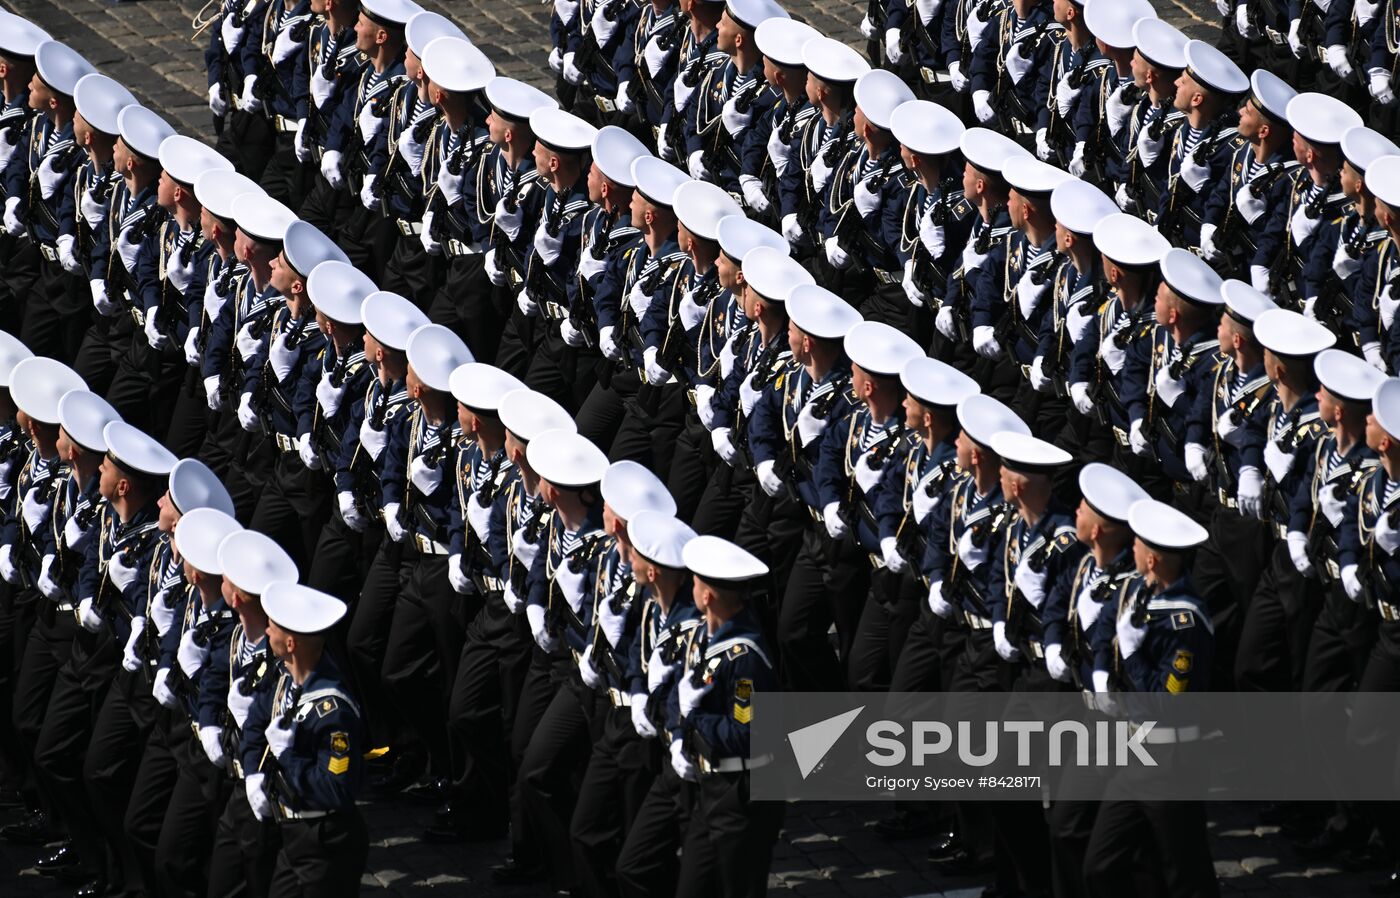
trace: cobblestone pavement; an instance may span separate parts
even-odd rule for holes
[[[201,5],[195,0],[145,0],[114,5],[100,0],[0,0],[76,48],[105,72],[127,85],[145,105],[163,114],[184,133],[207,138],[212,134],[207,107],[202,53],[207,37],[192,41],[190,21]],[[981,882],[943,877],[926,862],[922,840],[885,841],[870,826],[888,811],[879,805],[791,804],[769,877],[773,895],[920,896],[924,898],[976,898]],[[506,859],[508,843],[497,842],[448,847],[426,844],[417,837],[429,809],[404,802],[379,802],[365,807],[373,838],[365,884],[366,893],[410,896],[471,894],[477,896],[545,894],[544,889],[494,887],[489,878],[489,867]],[[1255,810],[1239,805],[1212,809],[1214,857],[1226,894],[1347,897],[1368,894],[1366,885],[1380,873],[1361,874],[1296,864],[1287,841],[1271,828],[1254,825]],[[546,5],[526,0],[420,0],[422,5],[452,16],[495,62],[500,73],[546,86]],[[0,844],[0,896],[58,895],[66,893],[28,868],[39,850]],[[793,13],[832,35],[854,40],[865,4],[850,0],[794,0],[786,5]],[[1210,0],[1155,0],[1162,15],[1194,36],[1210,38],[1215,16]]]

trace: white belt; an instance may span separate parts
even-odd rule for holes
[[[395,224],[401,235],[406,237],[418,235],[422,234],[422,225],[421,221],[412,221],[398,219]]]
[[[989,618],[974,614],[970,612],[963,612],[963,617],[965,622],[971,629],[978,630],[992,629],[993,623]]]
[[[610,687],[607,691],[610,700],[614,707],[631,707],[631,695],[619,689]]]
[[[757,769],[772,763],[774,756],[770,753],[752,759],[739,757],[722,758],[714,763],[701,758],[698,765],[702,773],[731,773]]]
[[[449,256],[476,255],[484,251],[480,242],[465,243],[456,239],[449,239],[444,245],[444,252]]]
[[[284,820],[311,820],[324,818],[329,816],[335,812],[330,811],[318,810],[294,811],[284,805],[278,803]]]
[[[49,262],[58,262],[58,254],[56,248],[41,243],[37,245],[42,257]]]
[[[286,453],[298,452],[299,448],[295,440],[279,432],[271,435],[274,443],[280,452]]]
[[[448,547],[437,541],[431,540],[419,533],[413,533],[413,539],[418,551],[422,554],[435,555],[448,555],[449,551]]]
[[[280,115],[275,115],[272,119],[272,123],[274,130],[280,133],[295,133],[299,128],[299,121],[291,118]]]

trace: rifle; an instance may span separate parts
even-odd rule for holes
[[[976,608],[980,616],[989,617],[988,609],[984,598],[970,579],[970,571],[954,553],[954,569],[945,582],[945,587],[949,599],[966,600]],[[975,547],[984,548],[990,540],[1007,526],[1014,515],[1014,506],[1003,501],[992,508],[988,515],[971,525],[971,541]]]

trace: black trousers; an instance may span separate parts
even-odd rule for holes
[[[4,277],[0,279],[0,328],[18,337],[22,334],[27,302],[30,294],[36,290],[35,283],[39,277],[40,254],[27,236],[20,237],[3,234],[0,238],[0,270],[4,271]]]
[[[965,631],[953,621],[941,619],[928,608],[926,593],[919,598],[917,612],[909,628],[892,675],[890,692],[940,691],[952,682],[954,666],[966,639]]]
[[[196,368],[190,367],[185,370],[184,380],[174,396],[169,424],[163,443],[173,454],[180,458],[197,456],[215,419],[214,414],[209,411],[200,373]]]
[[[307,469],[296,451],[277,451],[270,475],[258,497],[249,527],[276,540],[291,555],[304,577],[309,571],[314,553],[330,513],[330,485],[325,473]]]
[[[368,852],[368,831],[358,809],[353,808],[322,818],[303,821],[287,821],[280,824],[281,847],[276,853],[269,892],[270,898],[339,898],[358,895]]]
[[[1235,688],[1239,691],[1296,691],[1302,683],[1307,652],[1313,622],[1319,613],[1322,596],[1317,580],[1301,576],[1292,562],[1286,540],[1275,541],[1270,561],[1261,578],[1246,613],[1235,660]]]
[[[447,702],[465,635],[466,623],[479,607],[480,597],[462,597],[451,588],[447,576],[447,555],[421,555],[411,546],[406,546],[399,569],[399,595],[388,634],[383,664],[384,689],[419,739],[427,746],[433,775],[444,777],[450,776],[451,761],[446,720]]]
[[[155,857],[157,894],[174,898],[199,898],[205,894],[209,877],[208,868],[222,811],[230,794],[230,781],[223,769],[213,766],[187,723],[179,723],[182,739],[171,739],[171,753],[176,766],[176,772],[158,839]],[[241,789],[242,781],[235,781]]]
[[[584,400],[575,417],[580,433],[604,451],[610,453],[625,415],[627,401],[635,396],[640,383],[634,373],[615,371],[608,367],[610,363],[604,362],[600,368],[601,374]]]
[[[119,668],[96,716],[83,767],[83,779],[95,819],[111,861],[107,877],[109,884],[119,883],[134,888],[140,888],[142,863],[137,854],[138,848],[126,831],[126,813],[139,767],[158,707],[142,672],[132,673]],[[141,848],[153,848],[152,843]]]
[[[558,321],[542,320],[535,325],[541,334],[523,380],[529,388],[552,398],[572,414],[580,409],[591,392],[601,356],[594,350],[583,347],[572,347],[563,341]]]
[[[224,123],[216,142],[216,149],[233,162],[237,171],[256,182],[260,182],[274,150],[274,134],[270,122],[263,112],[251,113],[231,108],[224,117]]]
[[[714,495],[709,495],[711,478],[724,475],[726,485],[733,480],[723,472],[734,470],[715,455],[710,434],[700,423],[693,409],[687,407],[687,412],[675,445],[667,485],[677,505],[676,517],[693,525],[699,510],[709,502],[718,501],[722,494],[717,486]],[[733,519],[736,527],[741,507],[734,510]]]
[[[1235,648],[1239,642],[1250,598],[1259,582],[1273,539],[1267,528],[1260,522],[1227,507],[1216,505],[1207,526],[1210,538],[1196,550],[1191,578],[1211,612],[1215,633],[1215,648],[1211,683],[1218,690],[1228,691],[1233,683]]]
[[[338,219],[335,239],[349,259],[351,264],[377,282],[388,262],[398,237],[398,230],[380,212],[367,210],[360,201],[356,186],[352,193],[350,188],[341,191],[341,195],[349,197],[349,206],[340,207],[343,217]]]
[[[209,857],[208,898],[263,898],[268,894],[281,835],[275,823],[256,820],[248,803],[244,779],[232,779],[228,796],[215,830],[213,846]]]
[[[183,385],[188,368],[181,346],[168,346],[160,352],[151,348],[143,330],[134,328],[119,357],[115,373],[106,393],[106,399],[122,416],[124,420],[153,435],[168,433],[176,397]]]
[[[59,262],[38,257],[38,275],[31,288],[23,296],[25,304],[20,340],[37,355],[47,356],[70,364],[76,358],[92,312],[91,292],[87,281],[64,270]],[[7,269],[4,274],[7,280],[12,276]]]
[[[532,735],[522,757],[518,782],[519,794],[532,832],[539,840],[539,847],[548,862],[549,875],[557,889],[569,889],[575,884],[569,828],[575,807],[577,779],[588,761],[591,745],[589,721],[583,705],[582,687],[570,681],[562,681],[557,667],[554,694]]]
[[[124,821],[130,853],[135,862],[133,872],[139,875],[139,884],[149,894],[158,889],[157,868],[157,850],[178,773],[177,755],[191,739],[190,726],[182,719],[174,719],[173,713],[161,707],[156,725],[152,727],[135,773]],[[129,875],[129,887],[134,889],[137,884]]]
[[[295,132],[277,132],[273,130],[273,148],[258,183],[269,196],[293,210],[300,208],[305,198],[312,173],[311,168],[297,159],[295,152]]]
[[[123,312],[111,317],[106,317],[94,313],[82,339],[72,366],[92,391],[102,395],[106,394],[115,377],[120,359],[132,336],[133,324],[129,314]]]
[[[82,631],[75,637],[69,658],[58,670],[43,718],[34,753],[36,773],[46,785],[54,804],[66,826],[74,847],[89,873],[106,877],[107,854],[84,780],[84,766],[98,712],[115,676],[120,656],[109,630],[104,628],[98,635]]]
[[[821,524],[810,522],[802,538],[802,544],[791,570],[779,609],[777,633],[780,658],[780,676],[786,691],[837,691],[847,682],[845,670],[868,590],[871,570],[869,561],[851,536],[833,542]],[[831,646],[827,632],[834,622],[837,631],[838,647]]]
[[[510,798],[512,858],[523,867],[536,867],[546,862],[547,857],[542,850],[542,837],[534,827],[523,780],[526,756],[534,737],[559,688],[555,670],[558,660],[532,642],[526,676],[521,687],[517,713],[511,731],[511,755],[516,774]]]
[[[447,327],[463,339],[477,361],[489,364],[495,363],[510,310],[497,304],[505,296],[494,289],[486,274],[483,253],[454,256],[446,261],[443,282],[432,289],[415,295],[405,294],[424,310],[432,322]],[[400,242],[411,239],[417,242],[416,238],[400,238]]]
[[[315,226],[333,240],[337,240],[342,227],[351,220],[354,208],[360,206],[359,201],[344,188],[337,190],[317,171],[310,176],[310,183],[298,212],[300,218]]]
[[[720,460],[714,453],[706,432],[706,441],[700,445],[698,455],[703,466],[709,469],[709,477],[703,484],[703,491],[695,507],[691,525],[700,535],[716,535],[729,540],[735,539],[746,509],[754,500],[759,490],[752,470],[746,466],[732,467]],[[680,504],[682,498],[678,494],[689,476],[686,469],[693,461],[682,454],[679,445],[676,458],[673,463],[670,480],[670,490]]]
[[[408,740],[401,733],[402,716],[396,711],[385,690],[382,676],[391,623],[400,588],[399,572],[404,552],[402,545],[390,539],[381,539],[351,613],[352,617],[346,637],[347,654],[369,733],[374,746],[394,745],[402,750]],[[383,524],[374,524],[379,530]]]
[[[617,886],[621,894],[630,898],[647,898],[651,896],[676,894],[679,874],[677,851],[686,835],[696,786],[680,779],[671,765],[668,754],[663,752],[660,773],[654,778],[627,834],[616,863]]]
[[[374,519],[361,532],[357,532],[345,524],[337,510],[331,510],[310,556],[306,582],[312,587],[339,597],[353,609],[358,602],[362,586],[366,581],[384,535],[383,524]]]
[[[678,895],[687,898],[714,896],[759,898],[767,894],[767,876],[773,849],[784,815],[785,805],[779,802],[754,802],[749,797],[749,772],[702,775],[696,793],[696,802],[688,823],[681,861]]]
[[[888,692],[894,680],[894,674],[911,627],[919,614],[920,599],[928,595],[922,582],[907,569],[899,575],[885,568],[881,568],[870,574],[870,590],[860,614],[851,648],[850,662],[845,667],[850,690],[857,692]]]
[[[598,713],[603,716],[602,735],[595,743],[578,791],[578,798],[570,827],[578,884],[585,895],[603,897],[617,894],[615,867],[625,837],[641,810],[662,761],[660,741],[638,737],[632,724],[630,707],[614,707],[606,696],[598,701]]]
[[[645,466],[664,482],[668,480],[672,460],[685,417],[687,405],[683,388],[678,384],[655,386],[643,384],[639,388],[635,397],[625,401],[623,418],[609,453],[610,461],[633,460]]]
[[[811,521],[806,505],[785,492],[776,497],[770,497],[755,484],[748,492],[750,501],[743,507],[734,539],[737,544],[763,560],[769,567],[770,574],[751,594],[749,604],[758,617],[768,645],[778,646],[778,607],[787,587],[791,571]]]
[[[1136,878],[1141,875],[1141,857],[1146,855],[1160,884],[1160,894],[1174,898],[1214,898],[1219,892],[1207,838],[1205,803],[1186,801],[1140,801],[1111,799],[1103,802],[1098,811],[1083,862],[1084,879],[1088,894],[1094,898],[1138,894],[1141,889]],[[1190,745],[1153,747],[1180,751]]]
[[[4,599],[0,603],[0,626],[8,631],[0,646],[8,647],[15,644],[27,632],[18,669],[10,680],[8,662],[1,668],[8,680],[3,694],[9,701],[9,725],[2,728],[6,734],[5,763],[9,774],[17,779],[21,772],[33,769],[29,761],[34,755],[58,673],[71,655],[73,642],[79,627],[72,613],[59,611],[57,605],[46,599],[37,599],[32,592],[26,596],[6,585]],[[34,784],[45,808],[56,815],[58,811],[39,771],[34,770]],[[31,626],[25,626],[23,622],[30,614],[35,618]]]
[[[490,825],[507,823],[509,815],[509,793],[514,774],[508,739],[518,714],[518,702],[529,665],[533,643],[523,615],[512,615],[499,595],[491,595],[468,627],[449,701],[448,718],[456,760],[454,764],[454,800],[460,800],[471,815]]]
[[[432,315],[430,303],[445,283],[450,264],[440,256],[428,255],[418,235],[405,236],[399,233],[378,284],[382,289],[399,294],[421,308],[427,307],[431,319]],[[473,353],[479,362],[487,360]]]

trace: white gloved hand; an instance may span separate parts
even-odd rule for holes
[[[602,683],[602,678],[592,664],[592,657],[593,645],[589,644],[585,649],[578,661],[578,666],[581,680],[588,689],[595,689]]]
[[[1074,145],[1074,152],[1070,154],[1069,161],[1069,173],[1073,175],[1077,178],[1082,178],[1089,169],[1089,164],[1084,161],[1084,141],[1081,140]]]
[[[940,618],[946,619],[950,617],[955,609],[944,597],[942,591],[943,581],[939,580],[931,583],[927,600],[930,611]]]
[[[1045,659],[1047,671],[1052,678],[1059,682],[1070,682],[1072,678],[1068,667],[1063,657],[1062,646],[1056,642],[1045,646]]]
[[[187,364],[193,367],[198,367],[202,359],[202,354],[198,346],[198,337],[199,331],[195,328],[191,328],[187,333],[183,346],[183,351]]]
[[[1032,569],[1028,561],[1023,558],[1017,565],[1013,577],[1014,583],[1028,602],[1036,609],[1040,609],[1044,604],[1046,597],[1046,582],[1047,576],[1044,571],[1038,572]]]
[[[1053,385],[1043,372],[1044,356],[1036,356],[1033,360],[1029,373],[1029,381],[1032,388],[1038,392],[1047,393],[1051,391]]]
[[[968,83],[966,76],[961,72],[960,61],[952,61],[948,67],[948,73],[950,77],[950,83],[954,91],[958,93],[964,93]]]
[[[645,371],[648,383],[655,385],[663,384],[671,379],[671,373],[661,365],[658,359],[659,351],[658,347],[647,347],[643,353]]]
[[[207,646],[201,646],[196,643],[193,629],[188,629],[181,636],[177,651],[177,660],[186,676],[193,680],[208,661],[209,655]]]
[[[760,215],[767,212],[770,207],[770,203],[763,189],[761,181],[753,175],[744,174],[740,176],[739,183],[745,202],[749,209],[755,213]]]
[[[1343,567],[1340,572],[1342,582],[1346,596],[1353,601],[1360,601],[1363,591],[1359,576],[1357,564],[1350,564]]]
[[[1203,482],[1207,479],[1209,472],[1207,463],[1208,459],[1206,447],[1196,443],[1187,443],[1184,450],[1184,458],[1187,469],[1194,480],[1198,482]]]
[[[1139,418],[1132,421],[1130,425],[1130,446],[1133,453],[1140,457],[1149,457],[1151,450],[1151,446],[1143,432],[1143,420]]]
[[[82,274],[82,267],[74,254],[75,236],[68,234],[64,234],[57,237],[56,242],[56,247],[61,267],[70,274],[77,275]]]
[[[647,694],[638,692],[632,695],[630,701],[630,711],[633,728],[640,738],[655,738],[658,734],[655,727],[647,716],[646,712]]]
[[[220,117],[224,116],[228,110],[228,102],[226,92],[221,81],[209,86],[207,94],[208,104],[213,115]]]
[[[1232,13],[1233,5],[1232,0],[1215,0],[1217,8],[1221,16],[1230,16]]]
[[[558,47],[554,47],[549,53],[547,62],[550,69],[556,74],[562,74],[563,68],[563,51]]]
[[[1363,345],[1362,350],[1363,356],[1367,363],[1378,370],[1384,373],[1388,373],[1388,365],[1381,351],[1379,342],[1372,341]]]
[[[52,554],[46,554],[42,559],[39,575],[36,581],[36,586],[40,593],[51,600],[59,601],[63,595],[61,585],[54,579],[52,569],[56,556]]]
[[[736,465],[739,460],[739,455],[737,449],[733,444],[731,436],[731,429],[726,427],[720,427],[711,432],[712,445],[716,453],[723,461],[732,466]]]
[[[176,705],[177,699],[169,684],[169,679],[171,672],[170,668],[162,667],[155,673],[152,689],[153,696],[162,707],[172,710]]]
[[[687,162],[687,169],[692,179],[699,180],[708,180],[710,177],[710,173],[703,162],[703,150],[695,150],[689,156]]]
[[[308,121],[304,118],[298,120],[294,138],[294,153],[297,161],[303,164],[308,163],[311,157],[310,150],[307,144],[306,129]]]
[[[1383,106],[1388,106],[1395,103],[1395,95],[1392,88],[1391,75],[1387,72],[1374,70],[1370,73],[1369,84],[1369,91],[1374,99]]]
[[[885,566],[892,572],[897,574],[903,572],[908,568],[908,564],[898,550],[896,537],[885,537],[880,540],[881,552]]]
[[[886,56],[889,62],[895,65],[899,64],[903,56],[900,44],[900,30],[897,28],[890,28],[885,31],[884,43]]]
[[[673,675],[679,667],[679,663],[667,664],[662,658],[660,645],[654,647],[647,664],[647,691],[653,693]]]
[[[222,744],[222,727],[209,726],[199,728],[199,739],[205,753],[211,763],[215,766],[220,768],[224,766],[226,759]]]
[[[1341,497],[1334,495],[1333,488],[1327,487],[1319,490],[1319,506],[1329,523],[1334,527],[1340,526],[1345,515],[1348,499],[1345,491]]]
[[[1249,19],[1247,6],[1242,4],[1235,9],[1235,26],[1238,34],[1243,38],[1248,39],[1257,37],[1259,33]]]
[[[1094,415],[1094,404],[1089,389],[1089,385],[1084,382],[1070,383],[1070,397],[1077,411],[1086,416]]]
[[[1209,262],[1217,262],[1222,258],[1221,253],[1215,244],[1215,235],[1217,231],[1217,226],[1213,224],[1203,223],[1200,230],[1200,246],[1202,258]]]
[[[575,58],[576,54],[573,52],[567,52],[563,55],[562,64],[562,75],[565,81],[572,85],[578,85],[583,79],[583,74],[577,67],[575,63]]]
[[[154,307],[146,312],[143,328],[144,334],[149,346],[154,350],[158,352],[162,351],[169,346],[169,338],[160,330],[159,313],[159,307]]]
[[[310,432],[299,436],[294,442],[303,465],[309,470],[313,471],[321,469],[321,460],[311,440]]]
[[[26,492],[22,500],[22,517],[25,524],[31,534],[38,533],[49,518],[51,505],[40,496],[38,487],[34,487]]]
[[[343,186],[344,182],[341,165],[342,161],[342,152],[333,150],[326,150],[323,154],[320,166],[321,174],[332,188],[338,190]]]
[[[1133,625],[1131,613],[1123,613],[1118,615],[1116,622],[1116,630],[1119,651],[1124,660],[1132,656],[1142,645],[1146,638],[1148,632],[1145,624],[1141,627]]]
[[[245,792],[250,809],[256,819],[261,822],[272,820],[272,806],[264,785],[266,775],[260,772],[249,774],[245,780]]]
[[[146,618],[142,616],[132,618],[130,631],[123,651],[122,664],[123,669],[130,673],[136,672],[141,667],[141,661],[137,654],[137,647],[146,623]]]
[[[1345,46],[1339,44],[1326,47],[1326,61],[1338,78],[1344,81],[1350,81],[1354,75],[1354,71],[1347,56],[1347,50]]]
[[[542,605],[531,604],[526,606],[526,614],[532,635],[537,645],[546,653],[552,653],[558,648],[558,640],[547,630],[545,622],[545,609]]]
[[[796,213],[790,213],[783,216],[781,223],[781,229],[783,236],[787,239],[790,244],[795,245],[803,241],[804,235],[803,230]]]
[[[573,326],[569,320],[566,319],[560,322],[560,333],[561,337],[568,346],[576,348],[585,345],[586,341],[583,333]]]
[[[440,466],[436,467],[429,465],[423,456],[419,455],[414,458],[409,467],[409,477],[413,485],[424,495],[430,495],[436,491],[442,482],[442,471]]]
[[[680,714],[682,718],[689,717],[698,707],[704,696],[712,690],[714,685],[713,680],[707,680],[698,686],[694,685],[691,676],[687,675],[679,679],[677,688]]]
[[[1035,148],[1036,155],[1041,161],[1050,162],[1054,156],[1053,150],[1048,143],[1048,129],[1043,127],[1037,129],[1035,133]]]
[[[698,777],[697,770],[694,764],[685,756],[681,740],[677,739],[670,743],[670,753],[672,768],[681,779],[691,782],[696,782]]]
[[[359,199],[363,207],[367,210],[373,212],[379,210],[379,199],[374,195],[373,186],[377,178],[375,174],[365,174],[361,189],[359,193]]]
[[[935,325],[940,334],[947,339],[954,339],[956,332],[956,320],[954,312],[951,306],[944,305],[939,308],[935,318]]]
[[[1260,471],[1251,465],[1240,468],[1237,495],[1237,504],[1241,512],[1247,516],[1262,520],[1263,515],[1262,502],[1263,479]]]
[[[18,214],[21,197],[7,197],[4,204],[3,221],[4,231],[13,236],[19,236],[24,234],[26,229]]]
[[[613,337],[614,331],[614,327],[609,326],[600,328],[599,335],[599,346],[600,350],[605,357],[611,360],[616,361],[621,358],[621,350]]]
[[[844,538],[848,532],[847,524],[839,515],[839,503],[833,502],[827,504],[823,510],[823,519],[826,530],[831,539],[838,540]]]
[[[987,560],[990,551],[985,542],[981,545],[977,545],[973,538],[973,529],[969,527],[964,530],[959,539],[957,549],[959,559],[969,571],[975,571]]]
[[[258,76],[250,74],[245,77],[240,102],[244,111],[252,113],[261,111],[263,107],[262,101],[255,94],[255,86]]]
[[[1006,625],[1004,621],[996,621],[993,626],[994,645],[998,654],[1004,661],[1011,662],[1018,660],[1021,653],[1017,647],[1010,643],[1006,636]]]
[[[237,415],[240,425],[244,430],[250,433],[257,433],[261,431],[261,420],[251,407],[252,397],[251,392],[245,392],[240,397]]]
[[[507,583],[503,593],[503,600],[511,614],[518,614],[524,601],[515,593],[512,584]]]
[[[755,471],[756,478],[764,492],[771,497],[775,497],[783,491],[784,487],[783,481],[775,474],[775,462],[771,460],[766,460],[757,464]]]
[[[1001,355],[1002,349],[995,335],[995,329],[991,326],[983,325],[974,327],[972,337],[973,347],[978,354],[989,359],[995,359]]]
[[[337,493],[337,505],[342,521],[352,530],[356,532],[363,532],[368,522],[366,516],[361,512],[356,503],[353,493],[349,491],[342,491]]]
[[[82,627],[89,632],[94,633],[99,632],[103,625],[103,617],[94,610],[92,598],[85,598],[79,602],[79,621]]]
[[[925,305],[929,297],[919,288],[914,279],[915,260],[911,258],[904,264],[901,285],[907,298],[913,306],[921,308]]]
[[[824,248],[827,261],[838,270],[843,270],[851,265],[851,258],[841,246],[838,237],[833,236],[825,239]]]
[[[386,504],[383,508],[383,516],[385,524],[386,534],[395,542],[403,542],[408,533],[399,519],[401,504],[396,502]]]
[[[985,125],[993,121],[995,117],[995,113],[990,103],[990,92],[986,90],[975,90],[972,95],[974,111],[979,122]]]
[[[203,382],[206,394],[206,404],[211,411],[216,411],[220,409],[223,403],[222,396],[220,392],[220,375],[215,375],[205,378]]]
[[[614,101],[617,111],[623,114],[631,114],[635,109],[635,104],[628,92],[629,90],[630,82],[625,80],[619,83],[618,90],[615,96]]]
[[[138,578],[138,570],[132,567],[128,567],[123,560],[123,553],[117,552],[109,559],[106,571],[107,578],[121,591],[125,591]]]
[[[626,627],[628,610],[625,606],[616,611],[613,610],[613,601],[609,598],[599,602],[597,614],[598,625],[609,645],[615,648],[619,647]]]
[[[1267,467],[1276,482],[1281,484],[1286,478],[1292,467],[1295,460],[1295,453],[1285,451],[1279,448],[1274,440],[1268,440],[1264,446],[1264,459]]]
[[[13,546],[8,544],[0,547],[0,578],[11,584],[17,584],[19,581],[18,571],[13,560]]]
[[[1373,532],[1377,545],[1388,555],[1395,555],[1397,548],[1400,548],[1400,531],[1390,525],[1389,514],[1381,514],[1378,519]]]
[[[1286,537],[1288,551],[1294,566],[1300,575],[1307,577],[1313,572],[1314,566],[1307,552],[1307,536],[1304,532],[1289,530]]]
[[[287,725],[283,725],[280,714],[267,725],[264,731],[265,738],[269,749],[274,758],[279,758],[292,748],[294,741],[294,720]]]
[[[528,317],[536,317],[540,314],[540,309],[537,303],[531,298],[526,290],[522,289],[518,293],[516,297],[516,305],[524,316]]]
[[[657,155],[665,161],[671,162],[675,163],[675,152],[668,140],[668,133],[669,123],[663,122],[658,126],[657,141]],[[675,86],[680,88],[680,79],[676,79]]]

